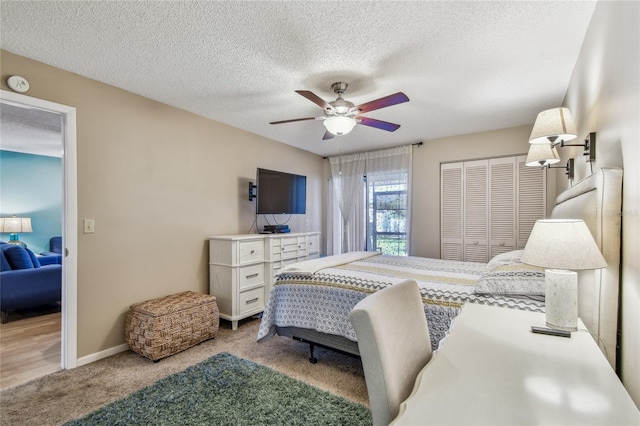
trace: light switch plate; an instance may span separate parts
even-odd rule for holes
[[[85,219],[83,220],[84,232],[85,234],[92,233],[96,232],[95,231],[95,220],[93,219]]]

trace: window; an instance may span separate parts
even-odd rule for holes
[[[368,197],[367,234],[368,250],[380,251],[385,254],[405,256],[408,254],[407,239],[407,174],[367,178]]]

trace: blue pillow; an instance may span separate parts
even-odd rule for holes
[[[13,270],[26,269],[32,269],[35,267],[32,258],[27,249],[18,245],[8,244],[11,247],[1,247],[9,264]]]
[[[0,249],[0,271],[2,272],[11,270],[11,267],[8,262],[5,255],[4,256],[4,251]]]
[[[40,263],[38,258],[29,248],[26,249],[30,257],[33,264],[34,268],[39,268],[41,267],[41,263]]]

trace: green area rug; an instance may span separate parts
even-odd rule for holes
[[[114,402],[82,418],[66,423],[66,425],[289,425],[370,425],[372,421],[370,410],[364,406],[326,392],[254,362],[225,353],[221,353],[183,371],[167,377],[120,400]]]

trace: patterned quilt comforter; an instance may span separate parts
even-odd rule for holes
[[[349,312],[359,301],[373,292],[407,279],[414,279],[419,285],[423,301],[433,349],[437,349],[440,340],[445,337],[453,319],[467,302],[501,306],[543,312],[544,302],[523,298],[516,298],[497,295],[480,295],[474,293],[475,285],[486,269],[485,263],[452,261],[408,256],[379,255],[337,266],[329,267],[310,274],[292,272],[281,274],[274,284],[265,309],[258,334],[258,341],[263,341],[276,333],[275,327],[299,327],[344,337],[356,342],[356,336],[349,319]]]

